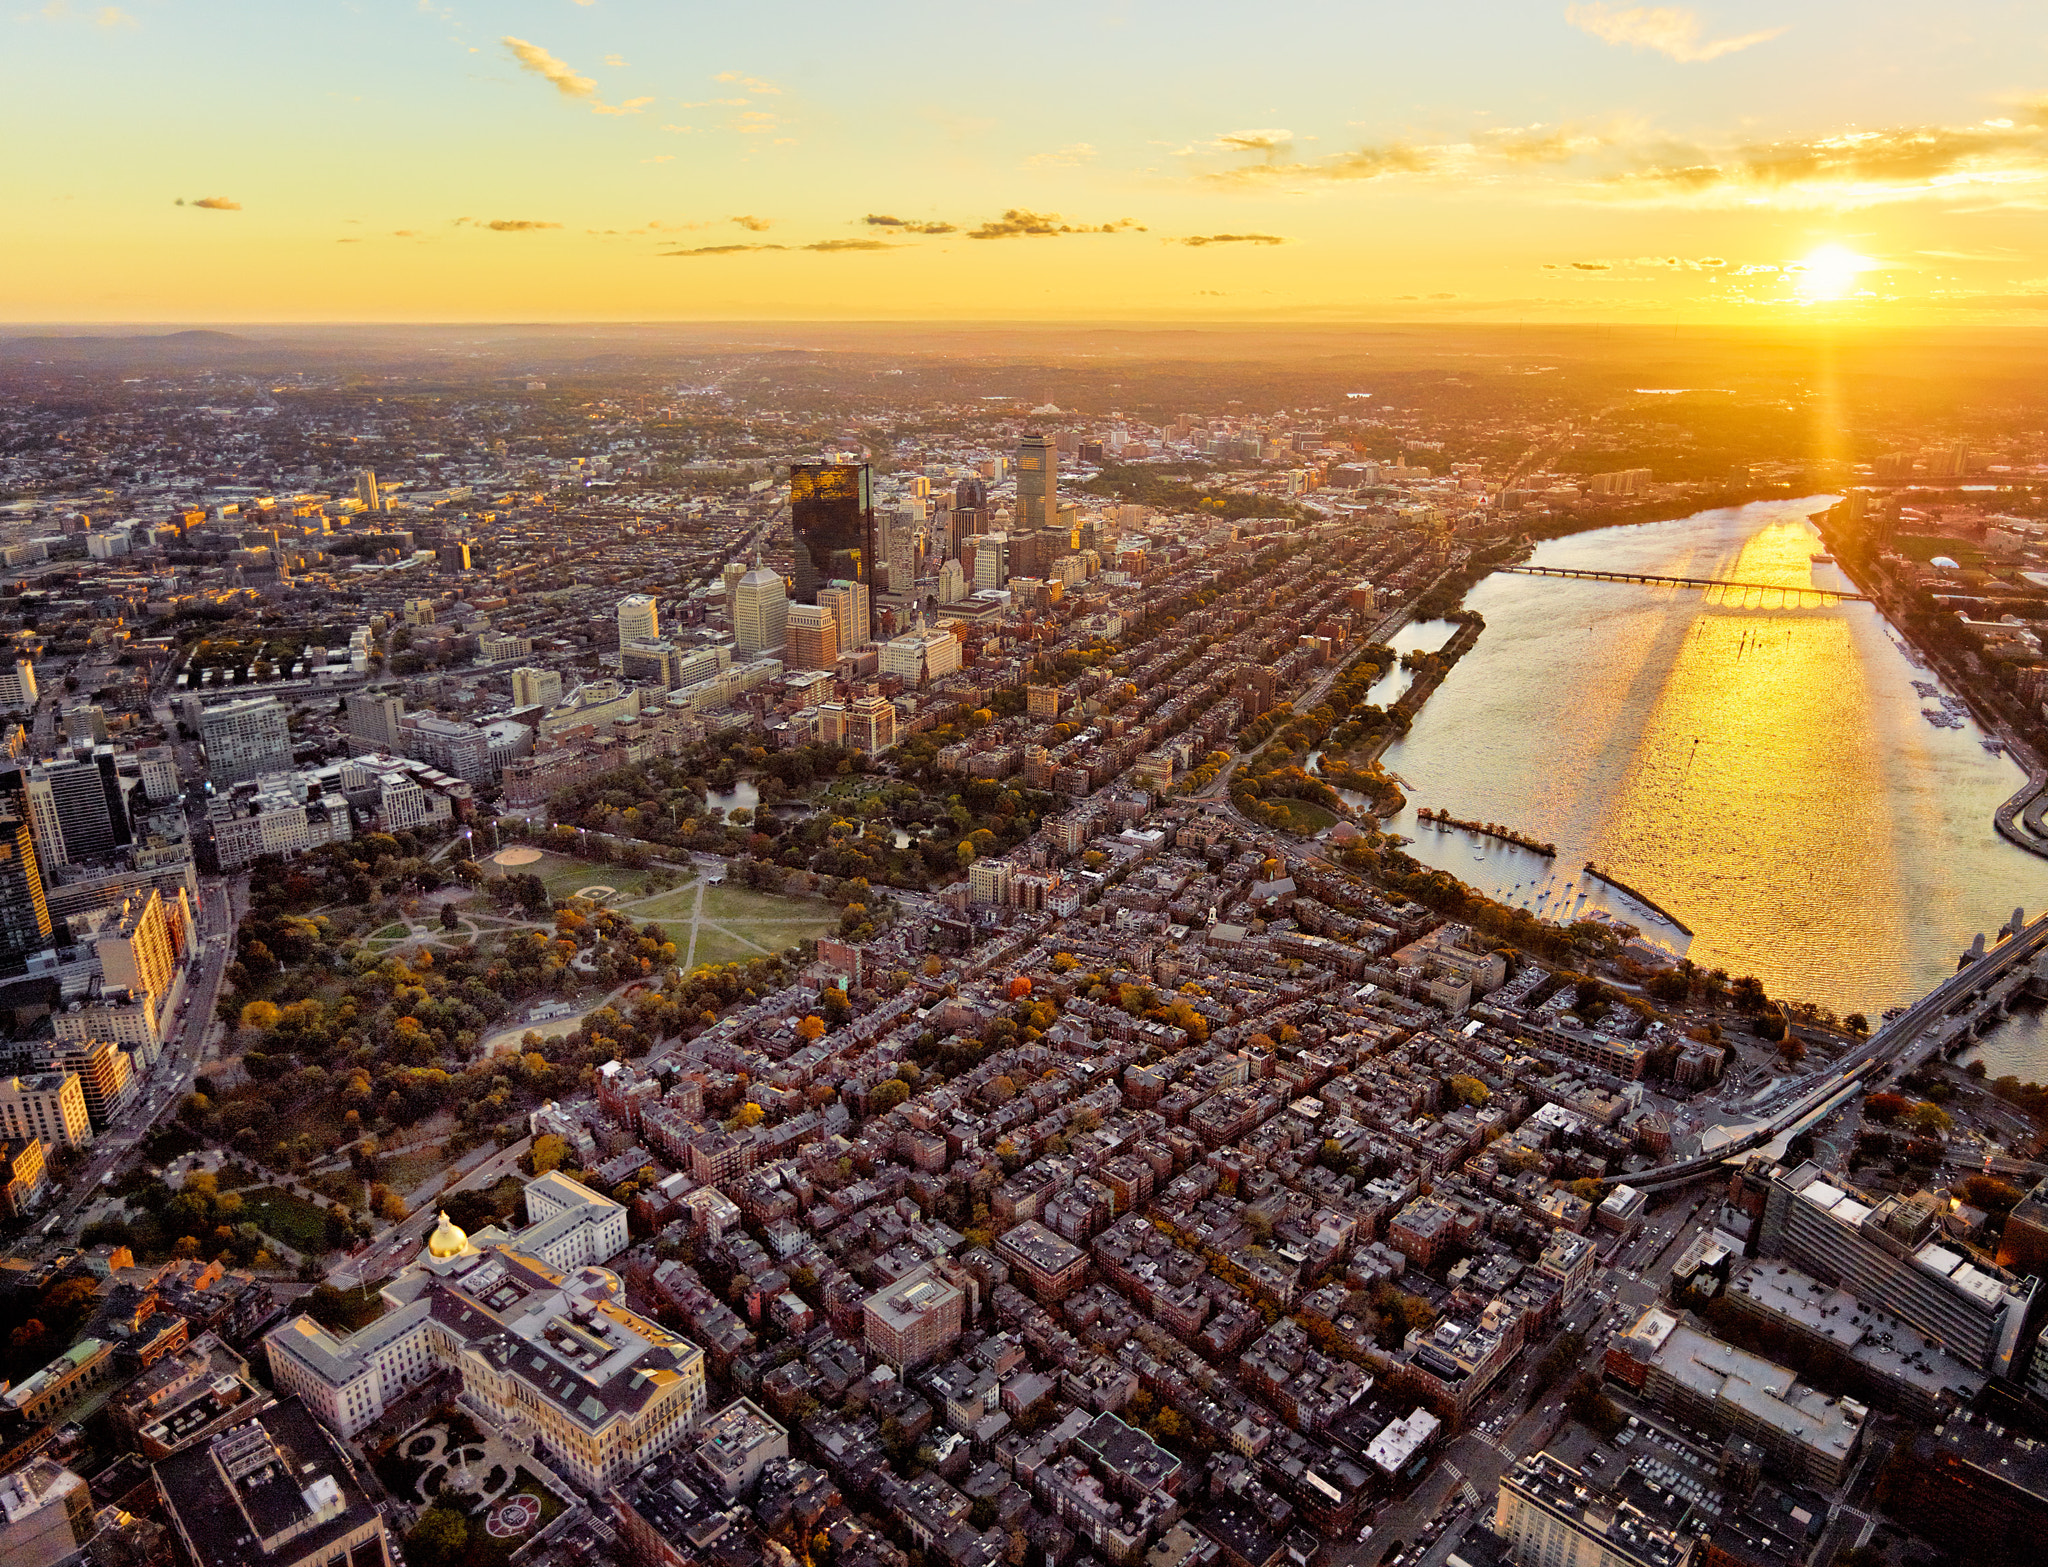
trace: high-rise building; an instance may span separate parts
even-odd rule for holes
[[[791,476],[791,520],[794,560],[794,600],[803,603],[818,603],[818,590],[836,579],[873,584],[876,545],[870,469],[864,463],[794,464]],[[853,627],[842,620],[844,639],[855,647],[872,638],[871,627]]]
[[[873,641],[870,587],[866,583],[840,579],[819,590],[817,605],[833,610],[835,617],[840,653],[853,651]]]
[[[205,748],[209,780],[217,787],[253,778],[265,772],[289,770],[291,763],[291,741],[285,708],[278,699],[265,697],[230,702],[201,711],[201,737]]]
[[[48,946],[54,933],[41,874],[35,837],[28,823],[13,814],[0,815],[0,960],[20,957]]]
[[[472,570],[472,541],[458,539],[444,542],[436,547],[437,565],[443,571],[458,572]]]
[[[973,564],[973,585],[976,590],[1001,589],[1007,585],[1009,574],[1008,550],[1009,540],[1007,533],[993,532],[974,539]]]
[[[671,643],[664,640],[635,640],[622,643],[620,653],[620,674],[622,680],[660,683],[666,689],[672,689],[678,684],[677,673],[681,658],[680,651]]]
[[[345,716],[352,746],[361,751],[396,752],[399,745],[400,731],[405,712],[403,697],[374,692],[352,693],[345,698]]]
[[[0,1134],[9,1137],[38,1137],[48,1148],[61,1149],[89,1146],[94,1137],[82,1084],[75,1073],[55,1071],[0,1079]]]
[[[616,608],[618,635],[618,644],[622,649],[627,643],[636,641],[651,642],[659,639],[658,601],[650,595],[633,594],[620,601]]]
[[[0,668],[0,707],[8,711],[25,711],[34,707],[38,700],[38,691],[33,664],[25,659],[16,659]]]
[[[80,1085],[90,1125],[96,1134],[108,1131],[133,1101],[140,1087],[129,1052],[109,1040],[58,1040],[47,1042],[38,1052],[46,1072],[74,1074]]]
[[[520,667],[512,672],[512,700],[515,707],[541,706],[552,707],[560,703],[564,688],[561,674],[553,670],[534,667]]]
[[[740,578],[735,590],[734,630],[737,649],[741,654],[759,653],[783,646],[786,640],[788,597],[784,580],[778,573],[757,564]]]
[[[787,609],[785,667],[790,670],[828,670],[834,666],[840,652],[836,616],[833,609],[822,605],[791,604]]]
[[[1500,1480],[1493,1531],[1507,1543],[1511,1561],[1518,1567],[1686,1567],[1692,1560],[1699,1540],[1668,1528],[1624,1500],[1598,1495],[1582,1474],[1547,1452],[1523,1459]]]
[[[98,758],[50,762],[27,769],[23,791],[42,864],[52,867],[75,863],[109,852],[130,840],[111,748],[104,748],[107,754],[104,768]]]
[[[920,573],[922,548],[922,502],[914,502],[891,509],[880,529],[883,559],[888,571],[888,588],[893,593],[907,592]]]
[[[1047,528],[1057,523],[1057,447],[1050,437],[1027,433],[1019,444],[1016,454],[1016,525],[1018,532]]]
[[[160,1008],[171,989],[189,937],[182,906],[166,902],[161,892],[155,888],[128,896],[117,907],[92,917],[102,920],[93,938],[105,984],[148,997]]]
[[[163,745],[149,747],[137,753],[139,772],[146,800],[152,805],[173,804],[180,798],[176,753],[172,747]]]
[[[957,603],[967,596],[967,579],[958,559],[948,559],[939,567],[937,600],[941,605]]]
[[[383,507],[374,470],[366,468],[358,470],[356,477],[356,489],[358,499],[367,510],[373,512],[381,511]]]

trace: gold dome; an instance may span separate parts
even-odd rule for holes
[[[426,1244],[430,1256],[441,1259],[459,1256],[471,1249],[466,1233],[452,1222],[443,1210],[439,1216],[439,1222]]]

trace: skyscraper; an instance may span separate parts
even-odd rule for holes
[[[788,605],[786,626],[787,644],[784,662],[789,670],[830,670],[836,662],[839,652],[836,616],[832,608],[822,605]]]
[[[0,815],[0,958],[17,957],[49,945],[53,932],[31,826],[15,814]]]
[[[634,594],[620,601],[617,606],[618,645],[622,648],[629,642],[658,640],[658,602],[649,595]]]
[[[1016,531],[1022,532],[1045,528],[1057,522],[1057,447],[1049,436],[1026,434],[1016,451]]]
[[[836,579],[873,584],[876,547],[870,471],[866,464],[794,464],[791,476],[791,520],[794,558],[794,597],[797,602],[816,604],[819,590]],[[850,626],[842,619],[842,639],[857,646],[872,639],[872,625]]]
[[[865,583],[839,580],[821,589],[817,596],[818,606],[832,610],[835,617],[839,650],[844,653],[866,645],[872,640],[871,594]]]
[[[356,487],[358,499],[367,510],[373,512],[383,510],[375,474],[373,470],[365,468],[358,470],[356,477]]]
[[[734,630],[737,649],[742,655],[759,653],[782,646],[786,640],[788,597],[784,579],[777,573],[758,564],[743,575],[735,588]]]
[[[37,765],[26,770],[23,791],[41,863],[54,868],[106,853],[129,841],[125,815],[120,809],[118,789],[110,793],[102,768],[93,760],[75,759]]]

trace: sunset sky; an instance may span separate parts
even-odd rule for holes
[[[104,321],[1217,318],[1248,320],[2048,321],[2048,7],[1988,0],[1726,0],[1690,7],[1513,0],[1239,6],[1147,0],[694,4],[679,0],[121,0],[17,0],[0,21],[9,233],[0,275],[0,321]]]

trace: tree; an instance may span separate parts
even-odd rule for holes
[[[826,1025],[823,1019],[814,1014],[805,1016],[797,1025],[796,1030],[798,1037],[806,1042],[814,1042],[823,1037],[826,1032]]]
[[[549,1133],[536,1138],[529,1153],[529,1162],[535,1176],[561,1168],[567,1160],[569,1149],[566,1140],[558,1134]]]
[[[451,1507],[436,1505],[423,1513],[406,1536],[408,1554],[415,1562],[438,1565],[457,1561],[468,1544],[468,1523],[463,1515]]]
[[[444,903],[441,908],[439,919],[443,929],[451,932],[460,928],[460,918],[453,904]]]
[[[1952,1124],[1950,1116],[1939,1106],[1930,1102],[1923,1102],[1915,1107],[1906,1118],[1906,1124],[1915,1130],[1927,1133],[1940,1133],[1948,1130]]]
[[[1490,1100],[1490,1090],[1484,1082],[1475,1077],[1459,1073],[1448,1080],[1448,1087],[1464,1105],[1475,1107],[1483,1106]]]

